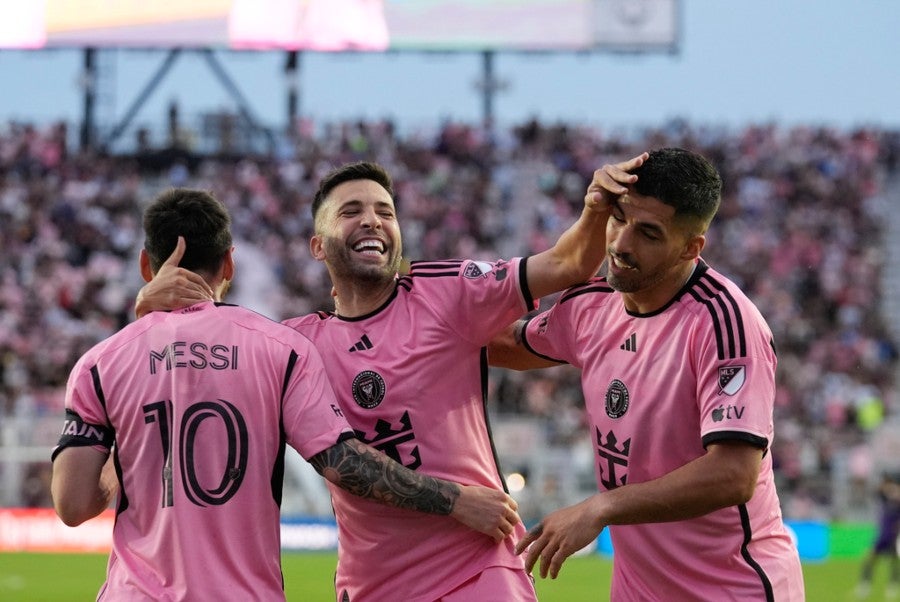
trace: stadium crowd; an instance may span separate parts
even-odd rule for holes
[[[726,186],[706,258],[742,286],[767,318],[775,335],[779,359],[774,456],[787,518],[834,518],[830,478],[837,458],[852,458],[851,475],[864,482],[872,465],[869,435],[883,418],[900,412],[895,374],[899,352],[880,310],[881,272],[886,256],[880,241],[884,186],[900,160],[900,134],[876,129],[783,128],[769,123],[736,129],[697,126],[677,121],[637,132],[620,132],[533,121],[500,131],[455,123],[402,134],[389,122],[357,122],[299,128],[267,155],[197,157],[186,153],[107,155],[76,150],[64,123],[45,128],[14,122],[0,128],[0,236],[3,251],[0,275],[0,421],[61,416],[63,390],[70,367],[87,348],[133,319],[133,299],[140,285],[135,262],[142,239],[139,217],[144,204],[165,186],[184,185],[210,190],[232,210],[239,268],[249,275],[237,279],[233,298],[279,320],[331,306],[330,287],[321,264],[310,259],[306,241],[312,229],[309,204],[320,177],[332,166],[351,160],[376,160],[394,176],[407,258],[488,258],[535,253],[547,248],[565,226],[575,220],[593,169],[655,147],[680,146],[701,152],[717,164]],[[495,414],[539,417],[550,445],[575,445],[587,439],[578,374],[571,368],[536,372],[492,371],[491,405]],[[45,464],[34,464],[20,496],[27,504],[47,505]],[[56,431],[30,433],[35,446],[54,444]]]

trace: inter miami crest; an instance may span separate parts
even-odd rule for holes
[[[352,383],[352,394],[355,402],[361,407],[367,409],[371,409],[376,407],[383,401],[386,390],[385,382],[381,376],[375,372],[366,370],[360,373],[355,377]]]
[[[719,392],[731,396],[737,393],[742,387],[746,379],[746,368],[742,365],[727,366],[718,368],[718,378]]]
[[[616,419],[621,417],[627,412],[629,405],[629,393],[627,387],[619,379],[614,379],[608,387],[605,397],[605,408],[607,415],[611,418]]]

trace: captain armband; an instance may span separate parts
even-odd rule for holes
[[[65,421],[57,445],[52,454],[53,459],[63,449],[67,447],[101,446],[109,450],[114,445],[115,434],[114,430],[108,426],[92,424],[85,422],[78,413],[70,409],[65,410]]]

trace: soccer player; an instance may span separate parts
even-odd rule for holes
[[[409,470],[359,441],[345,420],[324,371],[321,358],[308,339],[286,327],[241,307],[206,301],[172,312],[153,312],[88,351],[75,365],[66,390],[66,421],[53,458],[52,493],[56,511],[66,524],[74,526],[104,511],[118,492],[112,551],[100,599],[131,600],[284,600],[280,558],[280,507],[285,445],[291,445],[340,491],[367,498],[375,509],[389,503],[416,517],[415,510],[433,513],[436,524],[457,523],[487,548],[496,547],[519,523],[513,499],[495,488],[460,486]],[[203,277],[218,301],[227,289],[234,271],[230,219],[224,207],[206,192],[177,189],[162,194],[144,213],[146,241],[140,260],[142,275],[148,280],[178,245],[184,267]]]
[[[879,559],[885,559],[889,566],[889,575],[884,596],[889,599],[900,599],[900,548],[900,501],[900,475],[896,474],[884,473],[878,487],[879,514],[876,537],[862,564],[860,579],[856,589],[857,597],[862,598],[868,597],[870,593],[875,567]]]
[[[755,306],[736,285],[701,259],[706,232],[720,204],[721,178],[706,158],[683,149],[654,150],[642,165],[631,170],[636,179],[614,200],[607,228],[607,276],[567,289],[551,309],[511,328],[488,349],[492,364],[520,370],[568,363],[581,369],[583,390],[591,426],[599,493],[580,503],[549,514],[518,543],[518,552],[527,551],[526,565],[530,571],[540,559],[540,576],[556,578],[565,559],[595,539],[609,525],[614,547],[612,601],[803,600],[804,590],[798,553],[782,521],[769,450],[772,443],[776,358],[772,332]]]
[[[634,177],[626,172],[642,163],[645,155],[595,171],[581,216],[549,250],[530,257],[493,261],[454,260],[413,262],[409,274],[398,276],[403,249],[390,176],[377,164],[358,163],[342,166],[324,177],[312,203],[315,231],[309,245],[313,256],[326,264],[334,289],[335,311],[316,313],[284,322],[311,339],[322,355],[341,408],[360,438],[419,473],[502,489],[504,485],[491,440],[486,414],[487,344],[492,337],[535,306],[534,299],[586,280],[597,272],[604,257],[604,231],[609,212],[607,187],[616,190]],[[339,531],[339,555],[336,579],[337,599],[357,602],[399,600],[410,602],[496,600],[515,602],[535,599],[533,585],[511,540],[498,546],[446,521],[400,509],[390,509],[345,495],[341,489],[330,487]],[[184,271],[175,270],[143,287],[135,311],[174,306],[207,294]],[[180,279],[178,291],[170,284]]]

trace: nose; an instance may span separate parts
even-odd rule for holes
[[[608,241],[608,248],[612,251],[619,255],[627,254],[632,249],[632,234],[629,228],[625,227],[621,227],[607,233]]]
[[[374,229],[380,229],[382,224],[377,212],[373,208],[363,210],[361,218],[361,225],[364,227],[368,227]]]

